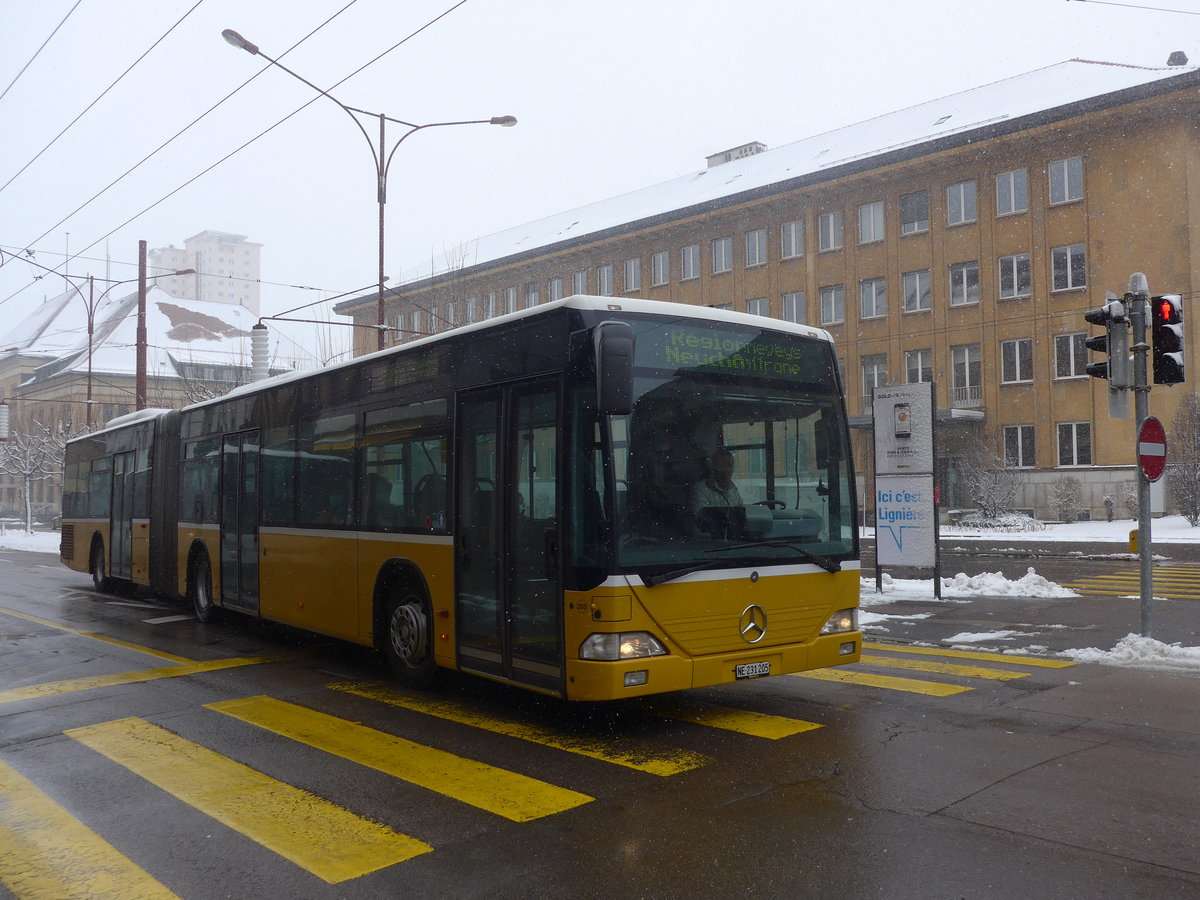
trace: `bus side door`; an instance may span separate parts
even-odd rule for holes
[[[260,479],[260,432],[256,429],[224,436],[221,464],[220,580],[222,605],[256,615],[259,608],[259,581],[258,538]]]
[[[559,575],[558,463],[559,447],[559,389],[556,381],[538,382],[482,391],[460,398],[456,455],[456,615],[460,666],[555,691],[562,691],[562,593]]]
[[[110,549],[109,574],[117,578],[130,579],[132,575],[132,521],[134,510],[135,463],[136,452],[130,451],[113,455],[111,518],[110,523]]]

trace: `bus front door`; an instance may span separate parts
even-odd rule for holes
[[[221,499],[220,580],[222,604],[227,607],[257,615],[259,605],[258,517],[259,513],[260,439],[258,429],[224,436],[221,466]]]
[[[477,392],[461,399],[458,414],[456,556],[456,615],[460,666],[555,692],[562,691],[563,651],[561,633],[562,595],[558,569],[559,551],[558,495],[559,389],[554,381]]]
[[[132,522],[134,506],[135,464],[136,453],[132,451],[115,454],[113,458],[113,480],[111,509],[109,574],[117,578],[130,579],[132,575]]]

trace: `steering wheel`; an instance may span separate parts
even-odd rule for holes
[[[785,502],[777,499],[773,500],[767,500],[759,501],[753,505],[760,505],[765,506],[773,510],[776,509],[783,509],[787,506]]]

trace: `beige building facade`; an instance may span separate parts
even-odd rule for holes
[[[1086,375],[1086,338],[1102,332],[1084,321],[1084,312],[1103,304],[1106,291],[1123,293],[1133,272],[1145,273],[1152,293],[1182,293],[1186,311],[1200,272],[1195,232],[1200,223],[1200,72],[1186,67],[1146,69],[1075,60],[768,151],[755,142],[709,158],[710,168],[684,178],[482,239],[459,267],[400,286],[386,300],[392,343],[577,293],[639,297],[738,310],[827,328],[837,341],[860,473],[869,487],[871,464],[870,390],[884,384],[935,381],[939,429],[938,481],[943,508],[971,507],[964,474],[980,453],[1017,472],[1020,488],[1012,506],[1057,519],[1051,496],[1070,478],[1078,488],[1078,516],[1101,518],[1108,500],[1124,516],[1124,494],[1134,485],[1134,423],[1109,417],[1106,384]],[[1191,367],[1185,384],[1152,390],[1149,409],[1169,428],[1180,398],[1193,388],[1197,330],[1188,324],[1185,349]],[[376,296],[370,293],[338,304],[358,325],[376,323]],[[358,328],[358,353],[374,350],[375,334]]]

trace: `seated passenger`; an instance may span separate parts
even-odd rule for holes
[[[722,446],[716,450],[712,457],[709,476],[696,483],[693,489],[692,500],[693,511],[697,513],[705,507],[740,507],[744,506],[738,487],[731,481],[734,465],[732,452]]]

